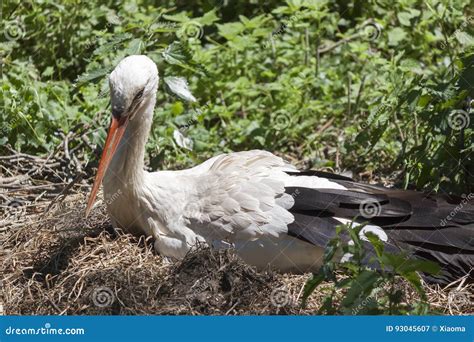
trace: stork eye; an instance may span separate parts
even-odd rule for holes
[[[144,93],[144,89],[141,89],[135,96],[133,100],[133,102],[135,102],[141,99]]]

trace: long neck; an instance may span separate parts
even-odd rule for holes
[[[130,121],[104,178],[103,182],[105,193],[109,190],[116,191],[116,189],[125,188],[132,189],[141,186],[144,178],[144,165],[145,147],[152,124],[153,112],[156,100],[155,95],[149,97],[140,110],[134,116]]]

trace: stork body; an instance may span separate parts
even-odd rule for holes
[[[361,232],[363,240],[365,231],[372,231],[391,249],[407,249],[419,257],[436,261],[443,266],[443,274],[434,281],[446,282],[471,272],[474,264],[474,207],[466,204],[446,226],[442,220],[456,207],[441,198],[425,196],[416,192],[393,190],[354,182],[344,177],[315,171],[300,172],[280,158],[268,152],[257,150],[219,155],[193,168],[179,171],[162,171],[150,173],[143,170],[145,147],[151,126],[158,82],[158,73],[155,64],[145,56],[131,56],[123,59],[110,76],[112,108],[112,121],[98,173],[88,205],[89,211],[102,179],[108,212],[114,224],[130,232],[154,237],[156,250],[164,256],[180,259],[199,242],[216,247],[233,247],[245,261],[262,268],[269,266],[285,272],[304,272],[317,270],[321,265],[325,245],[335,234],[335,226],[355,220],[359,222],[369,221]],[[360,216],[364,203],[374,205],[376,210],[374,214]]]

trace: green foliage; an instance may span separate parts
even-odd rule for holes
[[[142,53],[152,58],[158,65],[161,77],[185,77],[198,103],[189,103],[164,91],[159,92],[152,135],[148,145],[148,159],[152,168],[186,167],[221,152],[259,148],[269,149],[302,159],[309,167],[376,171],[385,174],[402,170],[405,184],[463,193],[472,183],[473,120],[467,112],[470,123],[463,126],[449,124],[455,110],[466,110],[466,99],[473,97],[472,34],[473,20],[468,1],[354,1],[297,0],[252,2],[243,4],[232,1],[197,1],[190,4],[165,1],[157,5],[153,1],[137,0],[64,1],[40,0],[3,2],[4,34],[0,39],[2,57],[1,132],[0,141],[28,153],[47,153],[61,142],[61,135],[79,125],[96,125],[98,130],[90,130],[89,139],[93,144],[101,144],[108,119],[106,111],[108,100],[106,75],[126,55]],[[178,129],[195,143],[192,151],[179,147],[173,139],[173,132]],[[92,152],[87,146],[82,150],[87,158]]]
[[[359,234],[363,226],[352,227],[348,225],[338,227],[336,237],[331,240],[326,249],[322,268],[308,280],[305,286],[303,296],[303,306],[311,294],[320,287],[323,281],[330,281],[333,285],[327,292],[322,305],[319,309],[318,314],[367,315],[381,314],[390,315],[415,314],[427,314],[429,309],[425,294],[418,272],[424,272],[434,274],[439,273],[439,266],[432,262],[411,259],[404,255],[392,254],[384,251],[384,245],[374,233],[364,233],[375,250],[375,255],[369,259]],[[397,286],[401,279],[405,280],[417,291],[420,301],[413,303],[404,303],[405,290]],[[366,267],[362,264],[362,259],[368,259],[370,264],[379,265],[379,270]],[[352,243],[343,243],[342,232],[348,233]],[[343,255],[353,255],[349,260],[339,263],[338,261]]]

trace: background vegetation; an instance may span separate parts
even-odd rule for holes
[[[330,168],[336,171],[373,172],[394,178],[405,185],[461,193],[473,184],[473,122],[468,105],[473,94],[474,77],[472,52],[474,15],[468,1],[388,1],[231,1],[162,1],[158,4],[148,0],[43,1],[5,1],[2,9],[4,30],[0,47],[2,52],[1,143],[31,154],[46,154],[61,142],[66,133],[80,126],[91,127],[88,134],[91,144],[81,148],[84,158],[90,158],[93,147],[103,141],[108,119],[107,73],[127,54],[147,54],[158,64],[161,77],[184,76],[198,102],[189,103],[160,90],[148,155],[152,169],[189,166],[220,152],[257,148],[275,151],[302,161],[301,167]],[[192,151],[178,146],[172,137],[175,130],[192,140]]]

